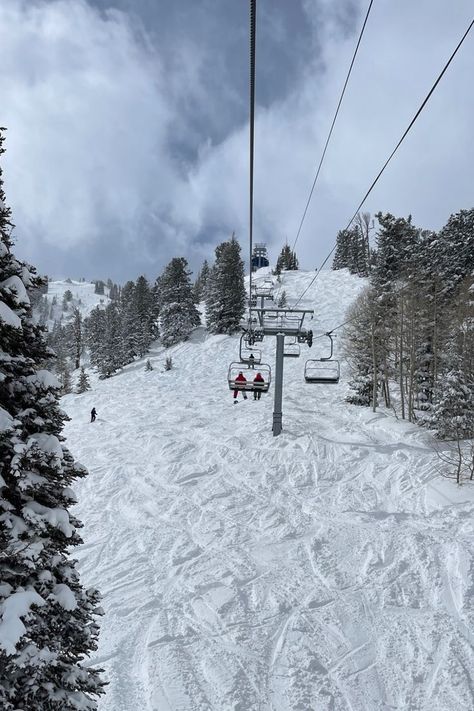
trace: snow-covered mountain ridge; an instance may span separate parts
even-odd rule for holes
[[[108,288],[104,287],[104,294],[99,294],[95,293],[95,284],[90,282],[66,279],[64,280],[48,281],[47,290],[39,304],[36,305],[35,312],[38,317],[44,314],[43,319],[48,327],[52,328],[54,322],[62,320],[64,324],[72,319],[74,309],[78,309],[84,319],[90,315],[91,311],[98,306],[105,308],[110,301],[108,294]],[[67,310],[63,310],[63,305],[64,295],[69,291],[73,297],[68,304]]]
[[[110,684],[99,711],[289,711],[383,711],[456,711],[474,708],[472,670],[474,660],[472,570],[474,489],[456,486],[439,477],[429,433],[386,412],[354,407],[345,402],[347,371],[343,361],[341,383],[336,386],[306,385],[302,376],[305,357],[319,357],[322,340],[316,340],[313,349],[302,346],[302,358],[285,360],[283,433],[275,439],[271,433],[272,394],[233,405],[226,379],[228,364],[238,358],[238,337],[210,336],[200,327],[189,341],[164,351],[158,344],[149,356],[155,369],[145,373],[143,360],[133,363],[111,379],[95,382],[91,392],[63,397],[63,406],[72,418],[66,428],[69,448],[91,473],[77,488],[85,542],[79,553],[84,581],[102,589],[105,613],[96,664],[104,666]],[[316,310],[312,327],[317,334],[343,322],[346,310],[365,282],[342,271],[321,273],[299,306]],[[281,283],[291,305],[306,287],[315,273],[286,272]],[[264,360],[274,365],[274,338],[263,341]],[[165,354],[173,357],[174,369],[163,372]],[[96,406],[99,420],[89,425],[89,410]]]

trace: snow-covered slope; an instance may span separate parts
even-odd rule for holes
[[[156,370],[146,373],[141,361],[110,380],[98,382],[91,393],[64,397],[64,406],[72,418],[66,430],[71,451],[89,468],[90,476],[78,486],[78,513],[84,522],[84,545],[79,552],[84,579],[103,590],[105,611],[99,652],[94,662],[104,666],[110,683],[100,711],[297,711],[457,711],[474,708],[472,607],[473,489],[458,488],[438,476],[429,434],[384,412],[373,413],[344,403],[345,386],[306,386],[302,377],[304,358],[285,361],[284,432],[274,439],[271,432],[272,394],[234,406],[226,382],[227,365],[238,356],[238,338],[208,336],[199,328],[189,342],[170,349],[175,369],[163,373],[164,352],[157,347],[150,357]],[[324,272],[301,305],[315,307],[314,331],[342,323],[345,310],[364,283],[346,272]],[[282,285],[290,298],[298,296],[315,274],[286,273]],[[274,364],[274,339],[265,339],[264,354]],[[88,424],[91,406],[98,409],[98,422]]]
[[[95,284],[90,282],[86,282],[70,280],[48,281],[48,290],[45,296],[50,306],[56,299],[56,305],[53,310],[53,318],[48,320],[47,325],[52,327],[54,320],[59,320],[62,316],[65,323],[72,317],[73,308],[77,308],[80,311],[83,318],[87,317],[94,308],[98,306],[105,306],[109,303],[108,290],[105,286],[105,295],[100,295],[95,293]],[[64,295],[68,289],[72,294],[72,300],[69,305],[68,311],[63,312],[62,306]]]

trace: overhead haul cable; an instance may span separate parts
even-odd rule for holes
[[[252,285],[252,264],[253,242],[253,203],[254,181],[254,135],[255,113],[255,75],[256,53],[256,0],[250,0],[250,113],[249,117],[250,153],[249,210],[249,242],[250,246],[249,261],[249,304],[251,303]]]
[[[400,146],[413,126],[434,92],[439,83],[474,25],[474,19],[473,19],[453,52],[425,98],[400,139],[380,170],[362,199],[344,230],[349,230],[352,223],[380,178]],[[335,250],[337,245],[335,244],[322,263],[318,271],[310,283],[303,292],[295,304],[293,308],[297,306],[301,300],[314,283],[322,269],[325,265]]]
[[[374,0],[370,0],[370,2],[364,21],[352,58],[350,65],[343,87],[332,122],[319,163],[306,204],[292,248],[294,250],[302,229],[303,225],[319,176],[326,153],[332,134],[348,83],[357,54]]]

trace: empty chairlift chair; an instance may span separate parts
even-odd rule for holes
[[[330,340],[330,353],[328,357],[317,359],[311,359],[305,362],[304,377],[306,383],[315,384],[338,384],[340,377],[340,365],[338,360],[333,359],[333,339],[330,333],[325,334]]]
[[[300,356],[300,346],[297,341],[297,336],[293,337],[290,337],[289,341],[285,341],[284,348],[284,352],[283,354],[285,358],[292,357],[290,358],[295,358]]]
[[[315,384],[338,384],[340,377],[340,366],[338,361],[334,360],[327,360],[322,359],[318,360],[308,360],[305,365],[304,376],[306,383]]]

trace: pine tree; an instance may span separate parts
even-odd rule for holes
[[[90,361],[93,366],[98,369],[102,360],[105,347],[106,319],[106,315],[104,310],[98,306],[90,312],[90,314],[85,323],[85,340],[86,344],[89,349]]]
[[[153,369],[152,363],[151,363],[150,359],[147,359],[145,367],[145,371],[148,372],[152,371]]]
[[[197,277],[193,287],[193,294],[195,303],[200,304],[206,297],[206,290],[210,272],[210,268],[207,260],[205,260]]]
[[[459,366],[446,373],[439,381],[430,423],[436,432],[436,436],[441,439],[458,440],[474,437],[474,384],[466,382],[464,374]]]
[[[299,270],[299,265],[298,260],[296,254],[296,252],[292,251],[288,244],[285,244],[277,260],[276,269],[276,274],[280,274],[282,270]]]
[[[287,301],[287,295],[285,290],[284,289],[278,299],[277,306],[279,308],[283,308],[287,307],[288,302]]]
[[[85,370],[84,366],[82,366],[80,372],[79,377],[76,388],[76,393],[81,394],[91,389],[88,376]]]
[[[71,373],[67,363],[66,361],[60,373],[61,393],[63,396],[72,392],[72,386]]]
[[[164,346],[168,347],[188,338],[194,327],[200,325],[200,315],[195,307],[187,262],[184,258],[173,258],[164,271],[159,280],[161,337]]]
[[[0,626],[0,707],[4,710],[64,711],[97,708],[94,698],[103,692],[99,671],[83,664],[84,657],[96,648],[98,628],[94,619],[98,612],[99,595],[96,591],[83,589],[73,560],[69,558],[68,549],[82,542],[77,530],[82,524],[67,510],[75,501],[70,487],[74,480],[87,474],[85,469],[76,464],[64,444],[61,434],[65,416],[59,406],[57,381],[44,367],[51,362],[51,353],[44,341],[41,329],[34,322],[28,296],[29,290],[40,285],[34,269],[16,259],[12,253],[10,209],[6,207],[0,170],[0,376],[0,550],[0,605],[4,615]],[[3,152],[3,137],[0,132],[0,156]]]
[[[103,333],[101,347],[97,365],[101,378],[107,378],[111,376],[126,363],[123,348],[121,317],[116,302],[112,301],[107,306],[105,310],[105,332]]]
[[[231,240],[220,244],[215,250],[216,260],[209,276],[206,297],[206,310],[207,328],[212,333],[222,333],[231,334],[239,331],[241,320],[245,310],[244,264],[240,256],[240,245],[233,236]]]
[[[338,270],[349,267],[350,259],[350,232],[346,229],[338,232],[336,239],[336,249],[334,255],[332,266],[332,270]]]
[[[82,317],[80,311],[75,307],[73,314],[73,321],[71,331],[71,338],[73,346],[74,358],[74,366],[77,370],[80,366],[80,359],[82,354],[83,346],[82,323]]]
[[[137,280],[133,294],[133,309],[136,320],[135,328],[137,349],[139,357],[143,357],[148,351],[151,344],[156,338],[158,334],[155,318],[155,305],[153,295],[147,280],[144,276],[140,276]]]

